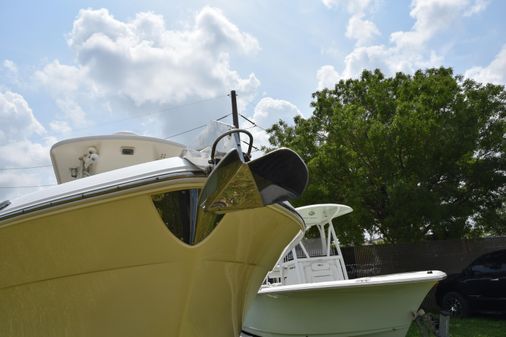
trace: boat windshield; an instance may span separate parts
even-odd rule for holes
[[[199,151],[207,151],[211,152],[211,148],[215,140],[224,133],[234,128],[233,126],[217,121],[210,121],[206,127],[199,134],[189,148],[195,149]],[[230,150],[235,148],[235,143],[231,136],[222,139],[219,143],[217,147],[217,153],[226,153]]]
[[[327,256],[327,249],[323,246],[321,238],[309,238],[305,237],[300,243],[296,245],[295,250],[298,259],[312,257],[318,257]],[[332,241],[329,256],[339,255],[335,244]],[[284,263],[294,259],[293,250],[284,257]]]

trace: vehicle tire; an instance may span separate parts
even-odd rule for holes
[[[460,293],[454,292],[447,292],[443,297],[441,303],[442,309],[448,311],[452,317],[465,317],[469,315],[470,311],[469,303]]]

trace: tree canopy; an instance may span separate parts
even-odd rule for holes
[[[337,223],[336,228],[343,243],[362,243],[364,230],[382,236],[386,242],[405,242],[423,240],[429,238],[440,239],[457,238],[506,233],[505,190],[505,161],[504,157],[505,135],[506,93],[503,86],[479,83],[454,74],[450,68],[419,70],[413,75],[398,73],[392,77],[385,77],[379,70],[363,72],[359,79],[342,80],[332,89],[324,89],[313,94],[313,115],[307,119],[296,117],[293,127],[280,120],[268,130],[272,147],[290,147],[299,153],[308,164],[310,175],[310,182],[305,194],[295,203],[299,205],[328,202],[342,203],[352,206],[354,212]]]

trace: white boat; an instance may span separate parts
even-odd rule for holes
[[[332,219],[353,211],[349,206],[334,204],[321,204],[297,208],[305,221],[305,232],[301,231],[285,249],[274,269],[270,272],[247,313],[243,328],[244,336],[281,337],[338,337],[350,336],[385,337],[400,337],[405,336],[421,302],[433,285],[446,276],[442,271],[425,271],[349,279],[347,273],[337,237],[332,224]],[[320,234],[319,247],[311,249],[304,241],[304,234],[312,228]]]
[[[285,149],[248,162],[238,149],[231,150],[219,162],[214,158],[184,155],[183,146],[167,141],[125,134],[82,138],[55,144],[51,153],[59,185],[0,204],[0,336],[107,337],[178,337],[239,336],[244,311],[256,293],[266,273],[275,262],[283,248],[303,226],[303,220],[284,200],[301,193],[307,180],[307,168],[295,153]],[[285,163],[291,169],[287,175]]]

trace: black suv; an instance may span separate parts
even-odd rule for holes
[[[506,313],[506,250],[500,250],[485,254],[479,257],[460,273],[451,275],[437,285],[436,294],[436,298],[439,305],[443,310],[448,310],[452,316],[465,316],[474,312],[497,312]]]

